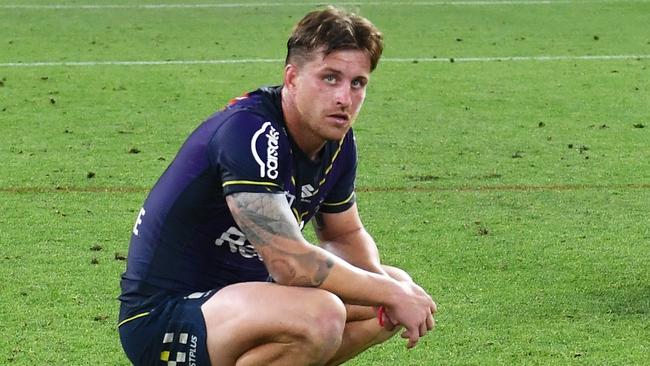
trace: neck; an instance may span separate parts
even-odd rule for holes
[[[295,143],[306,156],[312,160],[316,160],[319,152],[324,146],[326,142],[321,138],[317,136],[307,128],[305,128],[306,124],[302,122],[301,116],[289,92],[283,87],[281,95],[282,110],[288,132]]]

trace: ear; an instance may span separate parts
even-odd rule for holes
[[[291,64],[287,64],[284,69],[284,85],[288,90],[293,92],[296,86],[296,79],[298,76],[298,69],[296,65]]]

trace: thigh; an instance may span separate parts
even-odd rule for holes
[[[333,294],[320,289],[283,286],[274,283],[248,282],[228,286],[221,290],[202,306],[207,329],[209,352],[213,361],[218,364],[233,364],[243,354],[249,350],[267,343],[290,343],[297,337],[339,324],[342,332],[345,322],[345,308],[341,300]]]

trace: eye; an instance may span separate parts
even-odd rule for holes
[[[333,75],[330,74],[323,77],[323,79],[326,83],[331,84],[335,84],[337,80],[337,78]]]
[[[366,86],[367,82],[365,79],[353,79],[351,85],[352,83],[352,87],[356,89],[362,88]]]

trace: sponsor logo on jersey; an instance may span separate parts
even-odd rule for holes
[[[306,202],[310,202],[309,198],[311,198],[317,191],[311,184],[307,184],[302,186],[301,191],[301,199]]]
[[[260,168],[260,178],[267,178],[276,179],[278,175],[278,159],[279,137],[279,133],[271,124],[271,122],[265,122],[259,130],[252,136],[250,148],[253,155]],[[261,154],[258,150],[257,143],[261,137],[265,137],[267,142],[266,145]],[[261,159],[263,155],[266,159]]]
[[[197,345],[198,341],[198,337],[194,335],[191,336],[191,337],[189,353],[189,366],[196,366]]]
[[[227,243],[232,254],[233,253],[239,253],[242,257],[247,258],[256,258],[261,261],[263,260],[256,251],[253,245],[247,242],[246,239],[245,234],[241,232],[238,228],[231,226],[227,231],[223,232],[219,238],[215,240],[215,245],[221,246]]]

